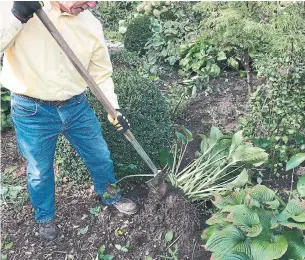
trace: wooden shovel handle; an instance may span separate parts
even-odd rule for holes
[[[42,9],[41,9],[36,12],[36,14],[59,45],[63,51],[86,82],[88,86],[93,93],[103,105],[106,111],[114,118],[116,117],[116,111],[96,83],[76,56],[72,50],[48,17]],[[131,131],[127,130],[124,135],[131,143],[135,138]]]

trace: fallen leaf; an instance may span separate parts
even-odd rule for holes
[[[88,229],[88,226],[85,227],[80,229],[79,228],[77,235],[85,235],[83,234],[87,233]]]

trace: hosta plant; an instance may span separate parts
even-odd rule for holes
[[[265,260],[280,259],[304,260],[305,256],[305,247],[303,230],[305,230],[305,200],[301,200],[297,197],[289,201],[287,205],[270,189],[262,185],[257,185],[252,188],[225,192],[221,194],[215,194],[214,204],[218,210],[206,223],[210,226],[203,232],[202,237],[206,248],[212,252],[212,259],[216,260],[233,259]]]
[[[209,136],[202,135],[201,147],[195,159],[185,167],[181,167],[188,144],[192,139],[192,133],[183,127],[183,131],[175,133],[179,141],[174,147],[172,154],[164,152],[162,158],[167,158],[163,162],[166,166],[169,178],[173,186],[181,188],[189,199],[193,201],[198,200],[204,200],[210,198],[213,193],[223,191],[237,187],[242,187],[248,182],[247,166],[257,166],[263,164],[267,159],[268,155],[263,149],[256,147],[249,143],[245,143],[242,135],[242,131],[235,133],[232,137],[223,135],[218,128],[213,126]]]

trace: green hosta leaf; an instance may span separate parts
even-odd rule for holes
[[[244,170],[236,177],[236,179],[229,183],[228,182],[228,187],[231,188],[238,187],[242,187],[247,183],[249,178],[248,179],[248,174],[246,169],[242,169]]]
[[[258,202],[263,204],[264,203],[268,202],[273,201],[275,196],[275,192],[263,185],[255,185],[249,192],[249,194],[251,197],[252,198],[258,201]]]
[[[283,235],[262,235],[251,239],[250,246],[251,246],[251,250],[254,260],[271,260],[280,258],[286,251],[288,246],[288,243],[286,239]]]
[[[285,231],[283,234],[287,240],[288,242],[288,248],[283,258],[285,259],[304,260],[305,258],[305,244],[303,238],[304,240],[303,234],[299,231],[295,230],[293,231]]]
[[[261,206],[259,202],[255,199],[251,197],[249,193],[246,195],[246,199],[245,197],[244,203],[247,207],[251,209],[254,208],[260,208]]]
[[[302,230],[305,230],[305,200],[300,200],[292,199],[294,200],[290,200],[286,206],[286,208],[279,215],[277,219],[278,222],[282,225],[286,226],[290,228],[294,228],[295,227]]]
[[[229,213],[225,212],[215,212],[217,213],[213,214],[214,215],[205,222],[209,225],[219,224],[223,224],[227,222],[226,220],[226,216],[227,217]]]
[[[207,150],[209,146],[208,144],[208,140],[206,136],[204,135],[200,136],[202,137],[202,140],[200,145],[200,149],[202,153],[205,153]]]
[[[229,155],[230,155],[235,151],[237,147],[243,144],[243,137],[242,135],[243,131],[239,131],[233,135],[232,140],[231,146],[230,148]]]
[[[268,154],[262,149],[257,147],[253,147],[249,145],[241,145],[236,148],[236,149],[231,155],[230,157],[232,162],[235,163],[240,162],[252,164],[256,166],[263,164],[268,158]]]
[[[210,237],[207,242],[205,247],[214,253],[215,259],[229,252],[234,250],[235,247],[239,247],[239,251],[243,250],[245,252],[249,251],[249,249],[247,249],[246,237],[244,236],[243,232],[234,226],[229,226],[218,232],[214,232]]]
[[[273,211],[268,210],[261,208],[256,208],[255,211],[258,214],[260,222],[263,228],[263,231],[261,232],[265,232],[269,233],[271,228],[271,222],[275,214]]]
[[[226,136],[222,136],[218,138],[215,145],[211,151],[211,157],[217,154],[219,154],[220,157],[225,156],[228,154],[228,151],[231,144],[231,138]],[[214,157],[214,160],[218,159],[216,158],[218,157]]]
[[[259,218],[256,212],[248,208],[244,205],[240,205],[236,206],[228,207],[225,209],[221,211],[224,212],[229,212],[229,214],[226,218],[227,221],[232,222],[232,223],[243,231],[246,232],[248,237],[254,237],[258,236],[261,232],[262,230],[262,226],[260,222]]]
[[[279,205],[280,207],[280,202],[276,199],[272,201],[266,201],[268,202],[264,203],[268,205],[268,208],[273,209],[278,209]]]
[[[222,256],[221,260],[252,260],[252,257],[246,254],[247,253],[239,252],[231,252],[229,253],[228,253]]]
[[[304,161],[305,161],[305,153],[299,153],[295,155],[291,157],[291,158],[288,162],[286,166],[286,171],[287,171],[294,168],[298,166]]]
[[[220,128],[218,128],[214,126],[211,127],[211,128],[209,140],[209,144],[210,146],[214,145],[223,134],[222,133],[219,129]]]
[[[176,135],[178,139],[181,143],[185,145],[186,143],[187,145],[188,141],[186,137],[181,133],[180,132],[176,132]]]
[[[193,136],[191,132],[192,131],[190,131],[186,128],[183,126],[182,129],[185,134],[188,141],[192,141],[193,140]]]
[[[221,230],[221,225],[218,224],[210,226],[202,232],[201,238],[205,244],[207,241],[214,232],[217,232]]]
[[[246,192],[245,190],[240,190],[242,191],[236,191],[230,192],[230,194],[224,196],[218,195],[220,194],[215,195],[215,197],[214,201],[212,201],[215,206],[220,209],[224,209],[225,207],[230,206],[238,205],[242,204],[243,200],[245,196]]]
[[[297,185],[297,190],[301,197],[305,197],[305,175],[303,175],[303,176],[299,178]]]

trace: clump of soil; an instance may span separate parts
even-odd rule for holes
[[[165,256],[167,251],[172,243],[172,248],[177,244],[179,251],[179,259],[204,259],[205,252],[200,245],[200,217],[194,206],[185,199],[180,191],[173,190],[160,200],[156,194],[152,192],[149,193],[147,198],[140,213],[134,217],[132,222],[128,225],[128,236],[131,241],[131,245],[134,249],[132,253],[132,259],[144,259],[146,254],[158,259],[161,255]],[[167,231],[173,231],[174,237],[168,244],[164,238]],[[107,220],[104,216],[101,220],[103,226],[106,226]],[[112,234],[108,231],[108,239],[111,239]]]

